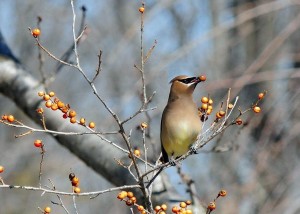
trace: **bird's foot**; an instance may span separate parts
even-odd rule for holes
[[[190,148],[191,153],[194,154],[198,154],[197,150],[195,145],[192,145]]]

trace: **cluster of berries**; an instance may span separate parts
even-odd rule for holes
[[[193,203],[189,200],[188,200],[184,202],[183,201],[179,203],[179,207],[177,206],[172,207],[172,213],[177,214],[192,214],[192,210],[187,207]]]
[[[79,178],[75,176],[75,175],[74,173],[70,173],[69,175],[69,179],[71,182],[73,188],[73,192],[76,193],[80,193],[81,189],[80,191],[79,184]]]
[[[76,123],[85,126],[86,120],[85,122],[85,118],[82,117],[78,122],[76,118],[77,114],[75,110],[71,109],[69,104],[66,104],[60,100],[56,97],[55,98],[55,93],[52,91],[48,93],[46,93],[42,91],[40,91],[39,93],[38,91],[38,96],[42,97],[45,102],[45,106],[48,108],[52,109],[53,111],[60,110],[63,114],[63,118],[65,119],[70,118],[70,123],[74,124]],[[95,128],[95,122],[91,121],[88,125],[89,128]],[[41,108],[40,108],[36,111],[39,113],[43,113],[43,109]]]

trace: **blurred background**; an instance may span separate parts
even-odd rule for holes
[[[146,0],[144,26],[144,52],[148,51],[157,39],[157,44],[145,67],[147,90],[148,96],[157,91],[149,107],[158,107],[149,113],[150,119],[142,115],[129,122],[126,128],[133,129],[133,140],[137,145],[141,145],[141,132],[135,128],[143,121],[148,120],[150,137],[146,141],[159,151],[159,134],[161,113],[167,101],[169,90],[169,81],[178,74],[195,75],[205,74],[208,80],[196,88],[195,101],[200,105],[201,96],[209,94],[214,100],[216,108],[226,99],[228,88],[232,88],[232,98],[239,96],[238,106],[244,110],[256,101],[258,92],[268,91],[266,98],[261,104],[262,112],[255,116],[253,112],[242,118],[247,125],[239,127],[234,126],[204,147],[200,154],[188,158],[183,164],[183,172],[190,176],[195,182],[199,199],[206,204],[214,198],[222,187],[226,189],[229,195],[216,203],[218,207],[215,213],[229,214],[236,213],[250,214],[259,213],[300,213],[300,164],[299,80],[300,76],[300,2],[289,0],[270,1],[266,0],[166,0],[160,1]],[[134,64],[140,65],[140,1],[122,1],[76,0],[77,30],[82,16],[81,6],[86,6],[86,20],[87,30],[79,45],[79,53],[82,67],[91,79],[97,70],[99,49],[103,50],[102,59],[102,70],[95,83],[99,92],[112,109],[122,118],[126,118],[138,109],[140,102],[141,84],[139,72],[134,68]],[[37,27],[37,16],[42,18],[40,39],[43,45],[56,56],[61,56],[72,44],[72,10],[69,0],[26,0],[0,0],[0,30],[11,49],[27,71],[40,80],[38,50],[34,40],[27,29]],[[84,191],[95,191],[113,186],[95,173],[75,156],[54,141],[50,136],[35,134],[16,139],[14,137],[20,130],[1,125],[0,132],[0,162],[6,169],[3,179],[9,184],[33,186],[38,185],[38,174],[40,158],[39,151],[33,147],[34,138],[42,138],[47,144],[47,152],[44,163],[44,184],[50,186],[46,178],[50,178],[59,190],[70,191],[68,175],[72,170],[81,177],[81,186]],[[64,67],[47,87],[56,92],[57,96],[77,110],[78,114],[95,121],[98,127],[103,130],[116,130],[116,124],[110,115],[97,100],[79,72],[69,67]],[[50,201],[58,201],[53,195],[40,196],[39,192],[0,189],[0,213],[40,213],[36,208],[51,205]],[[93,199],[78,198],[78,213],[124,213],[127,209],[115,198],[117,193],[113,192]],[[0,94],[0,114],[13,114],[20,120],[29,125],[34,125],[30,118],[26,117],[11,100]],[[176,169],[171,168],[166,171],[177,190],[187,199],[186,187],[176,173]],[[56,69],[58,63],[44,54],[44,68],[46,78],[52,76]],[[62,198],[72,214],[72,200],[68,197]],[[64,213],[60,207],[52,205],[53,213]]]

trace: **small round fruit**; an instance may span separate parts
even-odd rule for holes
[[[237,118],[235,122],[237,125],[242,125],[243,123],[243,122],[241,118]]]
[[[76,119],[76,117],[71,117],[70,119],[70,123],[72,123],[73,124],[77,122]]]
[[[35,111],[38,111],[36,112],[42,114],[44,112],[43,108],[39,108]]]
[[[140,7],[139,10],[140,13],[144,13],[145,9],[144,7]]]
[[[209,99],[208,104],[211,105],[213,104],[213,100],[211,99]]]
[[[184,202],[180,202],[180,207],[182,208],[186,208],[187,206],[188,205]]]
[[[201,102],[204,103],[208,103],[209,100],[208,97],[204,96],[203,98],[202,96]]]
[[[173,206],[175,207],[172,207],[172,212],[174,213],[178,213],[179,209],[177,206]]]
[[[206,81],[206,76],[204,75],[202,75],[198,78],[202,81]]]
[[[75,187],[74,189],[74,193],[80,193],[80,191],[81,191],[79,187]]]
[[[162,204],[161,207],[162,210],[165,211],[167,210],[167,205],[166,204]]]
[[[137,202],[137,199],[134,195],[131,199],[132,202],[135,203]]]
[[[127,192],[126,191],[122,191],[118,194],[117,198],[121,200],[122,200],[127,197]]]
[[[36,28],[32,30],[32,34],[34,38],[35,37],[36,39],[36,37],[40,36],[41,33],[40,29]]]
[[[140,157],[140,150],[139,149],[135,149],[133,152],[135,156]]]
[[[129,206],[133,205],[132,199],[131,201],[130,199],[126,201],[126,205]]]
[[[140,205],[136,208],[140,211],[144,211],[144,207],[141,205]]]
[[[222,190],[219,192],[219,196],[224,197],[228,194],[227,193],[226,190]]]
[[[226,112],[225,114],[225,111],[221,110],[219,112],[220,116],[223,116],[221,117],[225,116]]]
[[[45,93],[43,91],[39,91],[38,94],[38,96],[42,97],[42,95],[43,97]]]
[[[50,93],[49,91],[49,96],[52,97],[53,97],[55,96],[55,92],[51,91]]]
[[[68,117],[69,116],[71,118],[76,116],[76,111],[72,110],[70,110],[69,113]]]
[[[259,106],[255,106],[253,109],[254,112],[256,113],[260,113],[261,109]]]
[[[50,213],[51,212],[51,208],[49,207],[45,207],[44,210],[45,213]]]
[[[166,214],[166,212],[162,211],[160,211],[159,214]]]
[[[221,113],[219,112],[216,113],[216,118],[220,119],[221,118],[223,117],[219,114]]]
[[[51,106],[51,109],[55,111],[58,109],[58,105],[55,103],[54,102]]]
[[[148,126],[149,125],[145,122],[142,122],[140,126],[142,129],[146,129]]]
[[[203,103],[201,106],[202,111],[203,110],[207,110],[208,108],[208,104],[207,103]]]
[[[75,176],[72,180],[72,182],[71,180],[72,186],[78,187],[79,185],[79,178]]]
[[[67,113],[69,109],[65,106],[63,106],[62,108],[61,106],[61,110],[63,113]]]
[[[210,115],[212,113],[212,109],[208,108],[206,112],[207,115]]]
[[[47,94],[44,94],[43,99],[46,101],[48,101],[50,98],[51,97]]]
[[[228,109],[231,109],[235,106],[231,103],[228,104]]]
[[[188,199],[185,203],[188,205],[191,205],[193,203],[189,200]]]
[[[265,94],[264,93],[260,93],[259,92],[258,97],[260,100],[263,99]]]
[[[129,191],[128,193],[127,191],[127,197],[130,198],[134,197],[134,193]]]
[[[85,118],[80,118],[80,124],[83,125],[85,124]]]
[[[186,210],[186,214],[192,214],[192,210],[188,209]]]
[[[63,108],[65,105],[62,101],[58,101],[57,104],[59,108]]]
[[[90,122],[89,125],[90,128],[95,128],[95,123],[94,122]]]
[[[48,100],[45,104],[46,107],[49,108],[52,106],[52,101],[50,100]]]
[[[41,147],[42,147],[42,141],[38,139],[34,141],[34,146],[38,148]]]
[[[14,122],[15,119],[13,115],[8,115],[7,117],[7,121],[11,123]]]
[[[157,205],[157,207],[156,205],[154,209],[155,211],[157,213],[161,210],[161,206]]]
[[[7,120],[8,116],[6,115],[2,115],[2,120]]]
[[[212,210],[216,209],[216,205],[215,202],[210,202],[207,208],[212,211]]]
[[[1,174],[4,170],[4,167],[2,166],[0,166],[0,172]]]

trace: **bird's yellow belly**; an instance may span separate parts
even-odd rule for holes
[[[180,122],[180,124],[176,124],[176,128],[172,128],[171,126],[169,130],[165,130],[168,132],[168,138],[163,140],[163,144],[164,148],[169,156],[173,156],[173,158],[175,158],[187,153],[190,147],[195,141],[197,137],[198,133],[196,127],[191,126],[188,121],[186,122]]]

